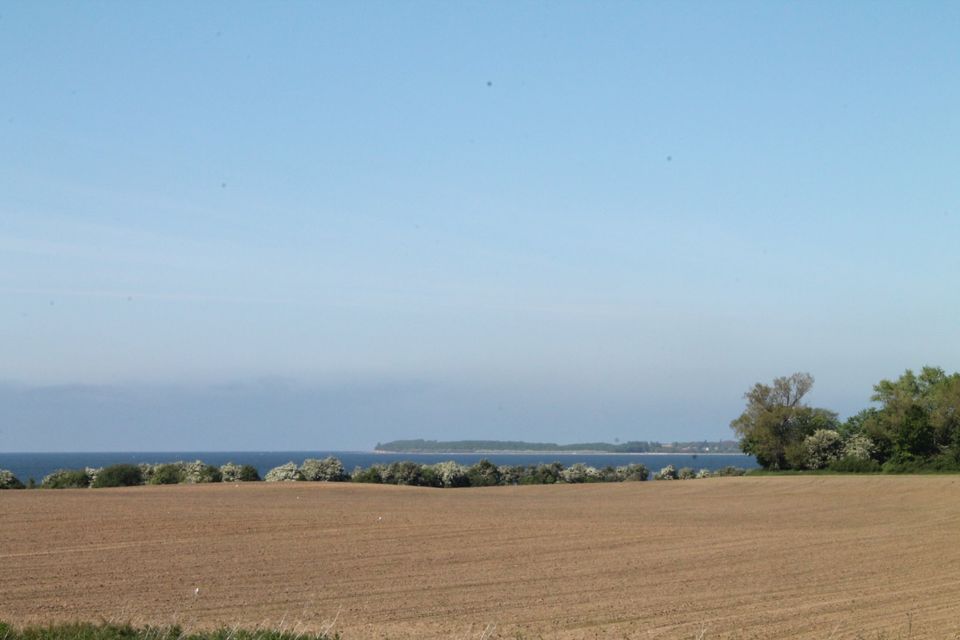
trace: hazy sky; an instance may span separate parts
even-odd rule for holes
[[[0,450],[221,449],[364,449],[396,437],[576,440],[720,438],[742,408],[742,394],[752,383],[803,370],[817,377],[811,401],[847,415],[866,405],[874,382],[929,363],[960,370],[960,4],[948,2],[764,2],[636,2],[0,3]]]

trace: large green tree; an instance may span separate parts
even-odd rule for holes
[[[801,468],[804,464],[806,452],[802,441],[819,429],[836,430],[838,426],[837,414],[828,410],[810,407],[804,403],[803,399],[813,386],[814,378],[808,373],[795,373],[790,376],[776,378],[771,385],[757,383],[743,395],[747,402],[744,412],[730,424],[739,437],[741,450],[756,457],[759,464],[765,468],[774,469]]]
[[[928,462],[938,459],[945,463],[953,464],[960,462],[960,373],[946,374],[942,368],[925,366],[917,375],[909,369],[896,380],[881,380],[874,388],[873,401],[879,403],[879,408],[870,412],[862,421],[861,430],[876,443],[881,460],[892,460],[896,462]]]

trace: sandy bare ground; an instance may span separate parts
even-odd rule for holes
[[[126,489],[0,492],[0,618],[17,624],[83,619],[197,626],[265,625],[317,631],[330,623],[347,638],[440,638],[521,637],[683,638],[712,637],[877,638],[960,638],[960,476],[727,478],[680,482],[446,490],[310,483],[144,487]]]

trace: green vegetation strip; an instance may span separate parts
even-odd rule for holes
[[[134,627],[130,625],[77,623],[43,626],[16,627],[0,621],[0,640],[334,640],[340,638],[339,634],[319,633],[315,634],[264,629],[249,630],[225,628],[210,631],[186,633],[178,626],[158,627]]]
[[[878,405],[865,409],[841,422],[836,412],[807,405],[803,400],[814,384],[813,376],[804,372],[777,378],[770,385],[757,383],[745,393],[746,408],[730,425],[740,438],[740,447],[745,452],[753,455],[764,470],[780,472],[895,473],[941,473],[960,472],[960,373],[948,374],[938,367],[924,367],[917,375],[909,369],[896,380],[882,380],[874,386],[873,402]]]
[[[348,474],[339,459],[331,456],[323,459],[307,459],[300,465],[290,462],[270,470],[264,477],[265,482],[348,482],[444,488],[544,484],[646,481],[650,472],[642,463],[598,468],[579,463],[566,466],[559,463],[520,465],[496,465],[484,458],[470,467],[451,461],[430,464],[402,461],[356,468]],[[44,478],[38,487],[46,489],[119,487],[149,484],[162,484],[260,481],[255,469],[228,463],[218,468],[198,460],[191,463],[180,462],[157,464],[120,464],[107,467],[55,471]],[[658,480],[683,480],[722,476],[744,475],[745,469],[730,466],[715,470],[684,468],[678,469],[669,464],[653,476]],[[8,471],[0,470],[0,489],[24,489],[25,485]],[[31,478],[26,488],[36,488],[36,483]]]

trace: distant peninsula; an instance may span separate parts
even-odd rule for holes
[[[652,453],[707,454],[713,453],[732,454],[741,453],[738,442],[732,440],[677,442],[665,444],[659,442],[633,441],[622,443],[605,443],[599,442],[564,444],[537,442],[482,440],[441,441],[417,439],[377,443],[374,451],[385,453],[454,453],[458,454],[487,453],[607,453],[615,454]]]

